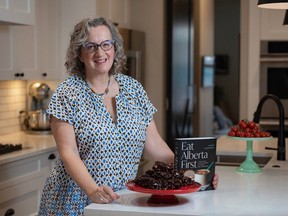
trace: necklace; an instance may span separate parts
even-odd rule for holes
[[[90,88],[93,92],[99,96],[103,96],[108,94],[109,92],[110,81],[110,77],[109,75],[109,79],[107,85],[107,86],[104,91],[105,92],[98,94],[100,93],[95,92],[91,87],[92,85],[88,80],[87,82]]]

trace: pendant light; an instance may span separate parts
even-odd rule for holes
[[[259,0],[257,6],[261,8],[272,9],[288,9],[288,0]]]

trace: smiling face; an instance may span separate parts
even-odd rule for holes
[[[83,47],[81,49],[80,60],[84,63],[85,67],[85,72],[86,76],[93,75],[99,75],[108,74],[113,64],[115,56],[115,50],[114,45],[109,51],[105,51],[100,47],[98,45],[98,49],[94,52],[90,53]],[[101,26],[93,27],[90,30],[90,34],[88,40],[89,43],[92,43],[101,44],[103,41],[112,40],[112,36],[110,31],[107,26],[102,25]]]

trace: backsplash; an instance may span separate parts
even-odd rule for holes
[[[19,111],[22,110],[26,110],[27,90],[27,81],[19,80],[14,80],[12,81],[0,81],[0,135],[11,133],[19,132],[21,131],[19,115]]]

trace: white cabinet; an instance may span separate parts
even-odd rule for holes
[[[285,11],[287,10],[278,10],[264,9],[260,9],[261,19],[261,25],[260,23],[261,28],[261,32],[260,39],[263,40],[287,40],[288,36],[288,25],[283,25],[284,18],[285,16]]]
[[[54,151],[41,154],[28,158],[4,164],[0,166],[0,215],[3,216],[8,212],[14,212],[14,214],[9,214],[12,215],[26,216],[31,215],[37,215],[38,208],[39,206],[41,193],[46,179],[53,165],[53,158],[51,161],[51,154],[58,154]]]
[[[50,80],[59,78],[60,60],[59,62],[60,38],[60,27],[59,23],[60,15],[59,0],[38,0],[35,2],[36,12],[36,18],[35,25],[31,26],[0,26],[0,46],[2,47],[0,55],[0,80],[23,79],[32,80],[45,78]]]
[[[118,23],[122,28],[122,26],[129,27],[130,21],[129,23],[130,17],[130,7],[129,0],[96,0],[96,15],[98,16],[102,16],[111,20],[116,23]]]
[[[60,75],[60,31],[60,0],[36,0],[39,1],[39,4],[36,11],[37,21],[36,20],[37,48],[37,59],[38,67],[37,76],[40,78],[47,77],[45,78],[50,80],[54,79],[58,79]]]
[[[1,0],[0,3],[0,23],[3,22],[7,24],[11,24],[30,25],[34,25],[35,19],[35,8],[34,3],[35,5],[35,0]]]
[[[11,31],[9,26],[3,25],[4,26],[0,26],[0,45],[1,49],[0,56],[0,80],[4,80],[13,79],[14,77],[13,72],[13,53],[12,48],[13,44],[12,39],[12,31]]]

